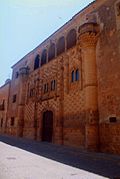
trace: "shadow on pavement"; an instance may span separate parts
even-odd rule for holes
[[[62,146],[54,144],[41,142],[37,142],[32,140],[20,138],[13,137],[5,135],[0,135],[0,141],[5,143],[22,149],[30,152],[56,161],[71,166],[88,171],[102,176],[111,178],[112,179],[116,179],[114,178],[120,179],[120,156],[107,154],[101,153],[95,153],[83,151],[83,150],[70,147]]]

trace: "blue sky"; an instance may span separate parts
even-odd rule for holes
[[[4,84],[4,82],[6,79],[11,77],[11,66],[19,60],[25,55],[37,46],[50,35],[65,23],[73,16],[83,8],[91,2],[94,0],[1,0],[0,3],[0,63],[0,85]]]

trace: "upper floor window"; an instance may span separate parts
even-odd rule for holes
[[[29,94],[30,97],[33,97],[34,95],[34,88],[31,88]]]
[[[37,55],[34,62],[34,69],[35,71],[38,67],[39,69],[40,60],[39,55]]]
[[[67,49],[69,49],[74,46],[76,45],[76,41],[77,37],[76,31],[77,30],[74,29],[70,30],[70,31],[67,36]]]
[[[110,117],[109,119],[109,123],[110,122],[112,123],[117,122],[117,118],[115,117]]]
[[[12,102],[15,103],[16,101],[17,94],[16,96],[16,94],[14,95],[13,96]]]
[[[15,78],[18,78],[19,74],[19,72],[16,72],[15,74]]]
[[[3,105],[3,111],[5,108],[5,100],[3,100],[2,107]]]
[[[51,59],[55,58],[55,44],[53,43],[51,43],[48,53],[48,61],[53,60]]]
[[[54,91],[56,87],[56,82],[57,81],[53,80],[51,82],[51,91]]]
[[[4,99],[0,105],[0,110],[3,111],[5,110],[5,101]]]
[[[44,84],[44,93],[47,93],[48,91],[48,83]]]
[[[78,81],[79,81],[79,70],[77,69],[78,70],[73,70],[71,74],[71,82]]]
[[[66,38],[62,37],[58,40],[57,47],[57,55],[59,55],[64,52],[65,52],[65,39]]]
[[[71,82],[74,82],[74,71],[72,71],[71,76]]]
[[[75,72],[75,80],[78,81],[79,79],[79,72],[78,68]]]
[[[47,61],[47,51],[48,50],[44,49],[41,56],[41,67],[44,63],[45,65]]]

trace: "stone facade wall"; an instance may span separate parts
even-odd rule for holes
[[[53,142],[59,144],[63,143],[66,145],[72,145],[72,141],[74,138],[74,146],[83,146],[84,144],[84,116],[85,115],[84,108],[84,93],[82,89],[82,73],[80,76],[80,80],[71,85],[71,70],[79,68],[81,73],[81,56],[78,57],[78,52],[77,54],[76,48],[72,48],[67,54],[63,54],[52,61],[48,64],[35,71],[32,75],[28,81],[29,86],[35,85],[35,80],[40,78],[38,88],[39,93],[36,97],[40,99],[36,102],[35,97],[28,97],[27,102],[25,106],[24,131],[24,136],[30,138],[35,138],[35,133],[34,120],[35,112],[37,115],[37,139],[41,141],[41,135],[40,135],[42,128],[42,124],[43,112],[47,110],[52,110],[54,113],[54,129]],[[51,92],[50,88],[50,83],[54,78],[56,81],[56,90]],[[46,94],[43,93],[43,87],[45,83],[49,83],[49,92]],[[35,104],[37,108],[35,111]],[[60,121],[62,117],[63,121]],[[66,73],[68,69],[68,74]],[[61,133],[63,129],[63,134]],[[68,81],[65,79],[68,78]],[[73,119],[74,121],[74,126],[73,123]],[[82,108],[82,112],[80,112]],[[69,59],[70,57],[70,63]],[[79,130],[82,129],[82,133],[81,130]]]
[[[9,100],[9,95],[10,85],[10,81],[7,81],[9,82],[5,82],[7,83],[1,87],[0,88],[0,133],[5,133],[7,128],[7,115]]]
[[[101,124],[100,125],[100,140],[101,138],[100,143],[100,151],[108,153],[119,154],[120,152],[120,123],[113,123],[115,124],[108,123],[103,123]]]
[[[81,54],[78,44],[77,48],[74,48],[67,52],[66,58],[64,60],[64,103],[64,144],[67,145],[77,146],[84,147],[85,143],[85,93],[83,87],[83,74],[84,72],[82,68],[82,63]],[[79,81],[75,81],[74,83],[71,83],[71,74],[73,70],[76,71],[74,70],[79,69],[80,72]],[[74,140],[74,144],[73,142]]]
[[[97,56],[98,78],[98,100],[99,110],[100,136],[100,142],[101,150],[105,152],[108,152],[119,153],[120,149],[119,135],[120,127],[119,122],[120,124],[120,86],[118,80],[119,82],[120,75],[119,71],[120,67],[120,55],[119,46],[120,48],[119,39],[119,33],[118,24],[120,19],[117,15],[116,8],[118,1],[110,0],[112,1],[106,1],[106,3],[102,5],[98,12],[100,26],[102,27],[101,32],[101,34],[99,38],[99,46],[97,52]],[[110,122],[110,117],[116,117],[116,121],[114,122]],[[109,18],[104,18],[107,17]]]
[[[8,134],[19,136],[42,141],[44,113],[47,111],[52,111],[53,115],[53,127],[52,142],[54,143],[78,147],[93,151],[100,151],[105,152],[120,153],[120,143],[119,138],[120,132],[120,89],[119,81],[120,75],[119,69],[120,65],[120,0],[103,0],[101,1],[97,0],[77,14],[67,23],[31,52],[13,66],[13,73],[11,83],[7,115],[8,117],[6,130]],[[76,33],[76,42],[69,50],[67,46],[68,33],[72,30]],[[57,54],[58,42],[61,37],[63,37],[65,41],[65,51],[59,55]],[[54,59],[49,61],[49,49],[53,43],[55,46],[55,52]],[[43,50],[46,50],[46,64],[40,65],[41,63]],[[39,67],[35,67],[35,57],[40,58]],[[77,73],[79,71],[79,75],[78,79],[74,80],[72,75]],[[53,91],[51,88],[51,82],[55,80],[55,87]],[[11,125],[11,121],[14,117],[14,125]],[[13,96],[16,95],[16,99],[13,103]]]

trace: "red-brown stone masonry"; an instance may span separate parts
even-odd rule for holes
[[[43,114],[46,110],[54,112],[53,113],[53,138],[52,142],[55,143],[61,144],[60,143],[62,142],[61,139],[62,136],[60,135],[62,135],[60,129],[61,131],[60,117],[60,113],[61,113],[59,105],[60,105],[60,100],[58,97],[57,99],[53,98],[54,99],[50,99],[49,101],[46,100],[42,102],[42,104],[38,106],[38,126],[39,130],[38,131],[38,140],[42,140],[42,130],[43,118]]]
[[[31,100],[31,102],[28,103],[30,104],[26,104],[25,107],[24,122],[24,128],[23,135],[24,137],[34,139],[34,104]]]
[[[100,133],[101,137],[100,135],[101,140],[100,145],[100,150],[103,152],[110,153],[119,154],[120,152],[120,123],[111,124],[107,123],[101,123],[100,126]]]
[[[99,22],[101,26],[103,28],[101,32],[98,46],[97,51],[97,56],[98,78],[98,95],[99,111],[99,115],[100,119],[99,120],[100,124],[99,128],[100,128],[100,146],[101,151],[105,152],[120,153],[120,148],[119,144],[120,144],[119,138],[120,132],[119,134],[120,128],[119,122],[120,120],[120,86],[119,82],[120,76],[120,53],[119,49],[118,32],[119,34],[116,24],[115,2],[116,1],[112,0],[110,1],[106,1],[106,3],[98,10]],[[110,124],[109,121],[109,117],[116,117],[117,119],[117,123],[115,124]]]
[[[11,84],[9,96],[8,114],[7,128],[8,134],[14,135],[17,136],[18,126],[18,122],[19,118],[18,113],[19,95],[20,91],[21,82],[20,78],[16,78],[16,72],[19,72],[19,70],[24,64],[25,66],[25,62],[24,61],[22,62],[17,66],[13,69]],[[11,126],[11,118],[14,117],[14,126]],[[13,96],[16,95],[16,100],[13,104]]]
[[[9,99],[8,101],[9,97],[9,93],[10,85],[10,81],[4,85],[0,88],[0,105],[2,105],[3,104],[3,100],[4,102],[4,110],[0,110],[0,133],[5,133],[6,131],[7,118],[7,114]]]
[[[48,63],[50,64],[45,65],[39,69],[35,71],[38,71],[33,73],[35,74],[33,74],[29,83],[29,87],[32,88],[34,87],[34,80],[38,78],[40,78],[38,89],[38,94],[37,98],[40,99],[36,102],[36,100],[33,96],[33,98],[29,98],[25,107],[25,118],[24,125],[25,123],[24,130],[24,135],[25,137],[34,138],[34,131],[35,133],[34,123],[35,113],[37,114],[37,139],[40,140],[41,140],[42,127],[42,121],[43,113],[45,110],[49,110],[53,111],[54,115],[54,131],[53,142],[57,143],[58,139],[59,140],[57,136],[62,134],[57,134],[57,127],[56,123],[58,123],[57,117],[58,119],[59,114],[59,88],[60,84],[59,79],[59,73],[62,73],[58,70],[59,66],[59,59],[57,59],[55,60]],[[53,92],[51,92],[51,80],[56,80],[56,82],[57,86],[55,91]],[[44,84],[45,84],[48,83],[49,85],[49,92],[46,94],[44,94],[43,89]],[[37,108],[35,112],[35,107],[35,102],[36,104],[37,102]],[[29,127],[29,133],[28,130],[28,125]],[[29,125],[30,123],[30,127]]]
[[[67,78],[67,75],[69,76],[68,82],[69,80],[68,88],[66,83],[64,86],[69,89],[65,90],[64,91],[64,144],[83,148],[84,146],[85,148],[85,96],[83,86],[83,75],[82,62],[81,55],[79,49],[80,48],[73,48],[67,53],[68,57],[68,67],[65,68],[68,68],[69,74],[64,75],[64,78]],[[75,72],[78,68],[79,72],[79,81],[71,82],[71,76],[73,69]]]
[[[41,77],[41,81],[42,85],[40,84],[39,83],[39,88],[45,84],[45,83],[49,83],[49,93],[45,95],[44,93],[43,95],[43,88],[41,88],[39,92],[39,96],[40,100],[38,101],[37,110],[37,128],[38,126],[37,133],[37,140],[41,140],[42,127],[43,113],[45,110],[49,110],[53,111],[54,116],[53,133],[53,142],[56,143],[63,143],[66,145],[70,145],[74,146],[83,147],[84,145],[84,139],[85,135],[84,126],[85,115],[84,108],[84,93],[82,87],[82,81],[81,60],[81,56],[78,56],[78,51],[74,48],[68,51],[70,52],[67,54],[64,54],[56,59],[55,59],[48,64],[43,66],[39,71],[34,73],[33,77],[31,77],[31,86],[38,73],[38,77]],[[34,102],[33,98],[29,98],[28,103],[25,107],[24,130],[24,137],[34,138]],[[70,62],[69,68],[69,72],[68,76],[69,80],[68,88],[69,92],[70,93],[66,94],[66,90],[63,88],[67,88],[65,72],[65,68],[66,60],[68,58],[70,58]],[[71,71],[78,69],[79,69],[80,75],[80,79],[79,81],[74,83],[75,84],[71,84]],[[54,78],[56,81],[57,87],[55,92],[51,92],[50,90],[50,83]],[[63,122],[63,126],[62,126],[61,122]],[[62,132],[62,127],[63,127],[63,131]],[[72,142],[74,139],[74,143]]]

